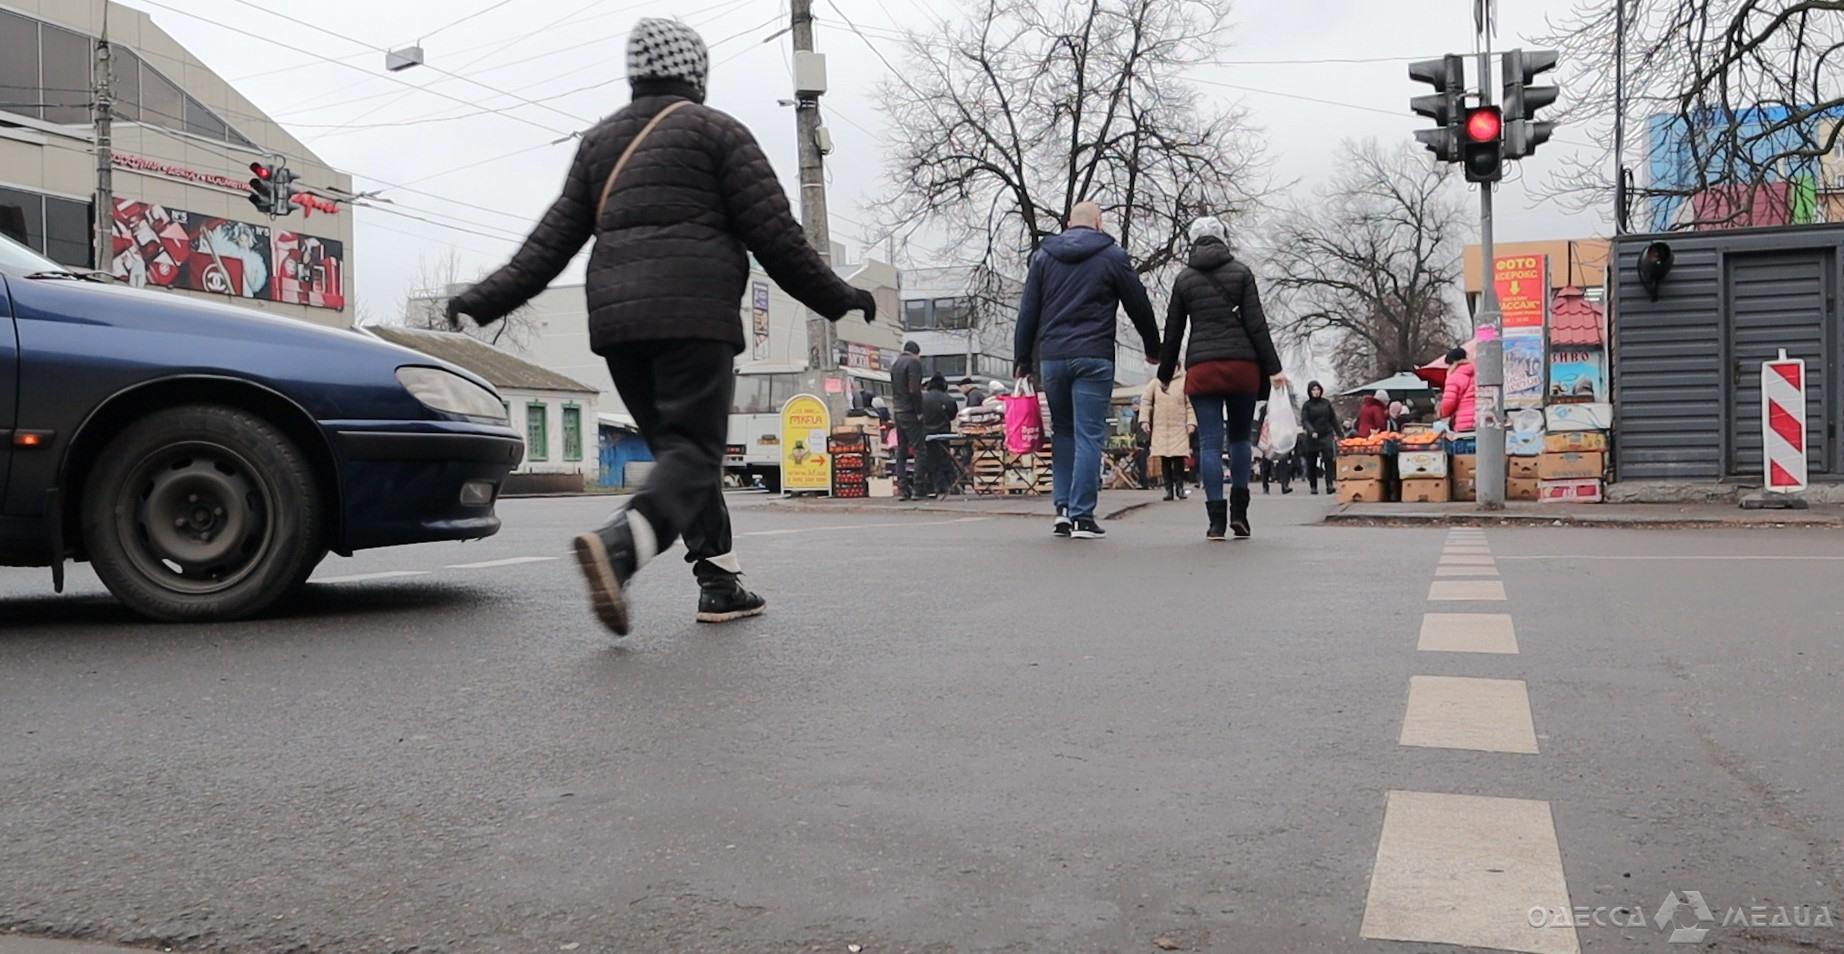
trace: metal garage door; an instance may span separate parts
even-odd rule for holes
[[[1784,348],[1790,356],[1807,361],[1807,422],[1809,470],[1814,474],[1832,472],[1833,455],[1827,424],[1836,343],[1833,310],[1832,256],[1830,250],[1793,250],[1729,255],[1724,261],[1730,359],[1728,470],[1731,475],[1757,475],[1763,472],[1759,366]]]

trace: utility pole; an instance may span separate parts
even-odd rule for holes
[[[1615,38],[1614,125],[1614,208],[1613,223],[1615,236],[1624,234],[1628,229],[1627,214],[1626,171],[1624,164],[1625,133],[1624,114],[1624,50],[1626,26],[1625,19],[1627,0],[1616,0]]]
[[[1480,182],[1481,220],[1481,307],[1476,322],[1476,422],[1477,462],[1476,497],[1479,510],[1498,511],[1505,508],[1507,469],[1503,391],[1504,381],[1502,327],[1493,274],[1494,243],[1493,232],[1493,182]],[[1480,27],[1481,48],[1478,55],[1479,105],[1492,106],[1491,16],[1482,17]]]
[[[112,52],[108,36],[108,1],[104,1],[101,33],[96,45],[93,66],[93,104],[94,140],[97,164],[97,182],[95,198],[94,253],[94,269],[106,272],[111,271],[113,219],[112,127]]]
[[[791,0],[791,31],[794,51],[797,134],[801,216],[808,239],[824,261],[830,264],[830,238],[824,173],[825,137],[819,106],[819,96],[825,92],[824,60],[814,50],[814,30],[811,0]],[[807,317],[810,367],[831,371],[838,366],[833,324],[810,310]]]

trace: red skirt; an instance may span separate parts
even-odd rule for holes
[[[1185,392],[1188,397],[1204,397],[1253,394],[1259,395],[1262,390],[1263,376],[1258,363],[1244,360],[1212,360],[1189,366],[1186,370]]]

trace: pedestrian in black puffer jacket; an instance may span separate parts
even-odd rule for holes
[[[1335,493],[1336,445],[1343,432],[1336,410],[1324,394],[1323,386],[1317,381],[1311,381],[1307,387],[1308,399],[1301,408],[1301,451],[1305,456],[1311,493],[1318,494],[1322,470],[1327,494]]]
[[[619,635],[630,628],[624,586],[639,568],[682,536],[701,589],[697,620],[717,623],[760,613],[766,603],[742,587],[721,487],[724,445],[734,383],[733,358],[746,344],[738,313],[753,253],[772,279],[813,310],[835,321],[852,309],[874,318],[875,299],[840,279],[809,244],[771,167],[752,135],[737,119],[703,104],[710,60],[703,39],[681,22],[642,18],[628,37],[627,69],[633,100],[585,133],[559,196],[509,263],[448,303],[451,325],[463,314],[484,325],[499,320],[545,288],[591,238],[596,239],[585,274],[591,350],[606,358],[618,393],[658,461],[645,486],[604,526],[575,540],[597,615]]]
[[[1184,346],[1185,392],[1193,401],[1200,445],[1198,453],[1209,518],[1207,539],[1222,540],[1227,525],[1239,539],[1250,536],[1249,489],[1253,457],[1252,437],[1255,407],[1272,386],[1284,386],[1286,378],[1266,322],[1252,270],[1233,255],[1227,243],[1226,226],[1214,217],[1202,217],[1191,225],[1192,247],[1187,268],[1176,278],[1169,303],[1158,378],[1163,384],[1172,381],[1189,324],[1189,342]],[[1227,426],[1231,487],[1228,502],[1224,500],[1222,460]]]

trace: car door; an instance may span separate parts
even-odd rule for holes
[[[0,276],[0,501],[5,501],[12,449],[12,429],[16,427],[19,353],[16,328],[5,278]]]

